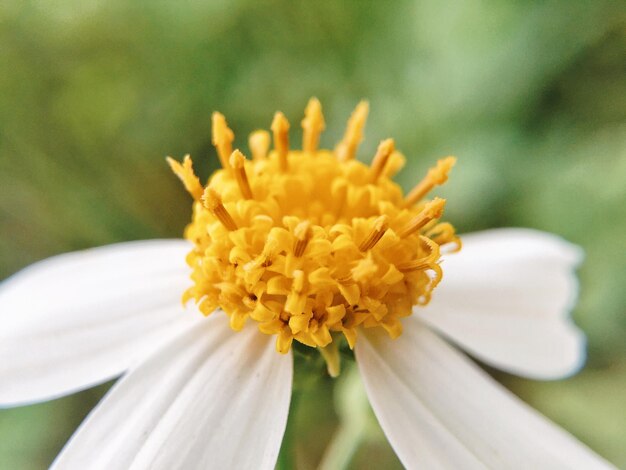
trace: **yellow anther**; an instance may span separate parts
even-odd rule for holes
[[[260,268],[266,268],[272,265],[275,257],[279,249],[279,244],[275,238],[268,237],[261,253],[258,257],[246,265],[244,269],[248,270],[252,270]]]
[[[296,226],[294,230],[294,234],[296,239],[294,246],[294,255],[297,257],[301,257],[303,254],[309,241],[313,237],[313,232],[311,227],[311,223],[307,220],[301,222]]]
[[[320,101],[316,98],[311,98],[309,101],[305,110],[305,118],[303,119],[301,124],[304,131],[303,134],[303,148],[304,152],[313,153],[318,149],[320,134],[325,128],[325,124]]]
[[[423,198],[436,186],[441,185],[447,181],[449,172],[456,163],[456,158],[451,156],[439,160],[436,166],[430,169],[424,179],[409,192],[405,199],[405,206],[412,206]]]
[[[397,232],[400,238],[405,238],[419,230],[431,221],[441,217],[445,204],[445,199],[435,198],[432,201],[428,202],[424,208],[419,214],[409,221],[407,225]]]
[[[218,193],[211,188],[207,187],[202,198],[204,205],[220,222],[227,230],[232,231],[237,230],[237,226],[230,213],[226,210]]]
[[[375,220],[372,230],[368,236],[361,243],[359,247],[359,251],[366,251],[374,247],[382,237],[385,233],[389,227],[388,217],[386,215],[382,215]]]
[[[347,275],[336,279],[340,284],[347,285],[351,285],[355,284],[355,281],[351,273]]]
[[[440,246],[448,244],[454,244],[453,251],[458,251],[462,248],[462,243],[460,239],[456,234],[454,227],[450,223],[444,222],[445,223],[440,223],[433,227],[426,235],[432,240]]]
[[[192,161],[189,155],[186,155],[182,164],[170,157],[167,157],[166,159],[171,169],[182,182],[187,191],[190,193],[195,200],[200,200],[203,194],[204,190],[198,178],[193,171]]]
[[[253,199],[253,195],[251,189],[245,169],[245,165],[246,157],[237,149],[231,154],[229,162],[238,185],[243,197],[246,199]]]
[[[395,148],[393,139],[386,139],[379,144],[376,154],[372,162],[371,167],[371,178],[372,182],[376,182],[382,173],[389,158]]]
[[[275,115],[271,125],[271,129],[274,137],[274,147],[278,154],[280,167],[283,172],[288,170],[287,156],[289,151],[289,138],[288,133],[290,125],[283,113],[277,112]]]
[[[255,309],[257,303],[257,299],[254,297],[250,295],[245,295],[247,296],[242,297],[242,302],[245,306],[251,310]]]
[[[422,259],[412,261],[408,262],[399,264],[396,267],[400,272],[405,273],[428,269],[432,263],[427,262]]]
[[[228,159],[232,152],[232,143],[234,139],[234,133],[228,126],[224,115],[218,112],[214,112],[212,116],[212,143],[216,148],[222,166],[225,170],[229,168]]]
[[[259,160],[264,159],[267,155],[269,149],[270,143],[270,135],[268,131],[262,130],[258,130],[251,133],[249,137],[249,147],[252,154],[253,160]]]
[[[361,101],[354,110],[350,118],[342,141],[337,145],[336,152],[339,159],[343,161],[354,159],[356,154],[356,151],[363,138],[363,131],[369,111],[369,105],[367,101]]]
[[[292,291],[298,293],[298,294],[302,293],[304,287],[305,273],[301,270],[296,270],[293,274],[294,278],[293,279]]]

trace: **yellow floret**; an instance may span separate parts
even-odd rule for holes
[[[219,308],[229,315],[232,329],[240,330],[248,320],[257,322],[260,332],[276,336],[276,349],[286,354],[294,340],[312,347],[327,348],[338,335],[344,335],[350,347],[354,346],[359,328],[383,327],[392,338],[402,334],[402,318],[411,315],[413,306],[426,304],[443,273],[439,265],[441,246],[460,249],[460,242],[450,223],[438,223],[446,201],[437,198],[429,202],[423,199],[432,188],[444,182],[454,162],[452,156],[440,161],[406,198],[399,186],[390,179],[403,165],[404,157],[396,151],[392,139],[382,141],[371,167],[355,159],[368,111],[367,102],[360,103],[352,116],[345,135],[335,151],[318,150],[319,135],[325,126],[319,101],[311,99],[302,122],[304,151],[290,150],[288,136],[289,124],[282,113],[277,113],[272,124],[275,148],[268,152],[268,132],[256,131],[250,138],[254,159],[249,161],[238,149],[230,153],[233,135],[221,113],[214,114],[214,141],[223,168],[214,173],[205,188],[200,184],[187,158],[184,165],[169,162],[194,198],[193,219],[184,234],[195,246],[187,258],[194,284],[184,295],[184,300],[194,299],[203,313],[209,314]]]

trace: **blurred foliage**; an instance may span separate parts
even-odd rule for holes
[[[428,0],[415,2],[255,1],[218,1],[27,0],[0,5],[0,279],[34,261],[61,252],[130,239],[180,236],[190,214],[190,202],[164,163],[164,156],[192,153],[205,177],[218,162],[210,144],[210,112],[223,111],[237,134],[236,143],[245,148],[247,134],[258,126],[268,127],[274,111],[280,108],[292,121],[292,138],[299,143],[298,123],[307,99],[314,95],[322,100],[328,126],[321,143],[331,147],[341,134],[351,109],[360,98],[369,98],[372,111],[360,157],[369,160],[378,141],[392,135],[409,160],[399,179],[408,188],[438,156],[455,153],[460,159],[449,185],[439,193],[449,197],[448,216],[463,232],[499,226],[527,226],[557,233],[585,248],[588,257],[580,270],[582,295],[574,317],[589,336],[589,366],[574,379],[546,384],[498,376],[518,394],[618,465],[626,468],[626,407],[623,397],[626,386],[626,297],[623,286],[626,263],[626,46],[624,2],[595,0],[530,1]],[[43,468],[105,389],[101,388],[54,402],[0,413],[0,467],[15,469]],[[289,426],[310,443],[298,455],[300,467],[313,469],[336,424],[329,381],[321,381],[313,392],[306,392]],[[361,444],[351,465],[399,465],[381,433]]]

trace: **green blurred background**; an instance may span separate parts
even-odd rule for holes
[[[250,130],[269,126],[274,110],[281,109],[292,122],[292,141],[300,143],[299,123],[306,100],[315,94],[323,103],[328,128],[321,143],[334,146],[353,107],[360,98],[369,98],[372,110],[360,156],[369,161],[379,140],[392,136],[409,161],[399,180],[408,189],[438,157],[454,153],[460,159],[448,186],[438,193],[449,198],[447,217],[463,232],[501,226],[527,226],[556,233],[584,247],[588,257],[580,270],[581,296],[574,319],[588,334],[589,350],[587,368],[571,379],[548,383],[532,382],[497,373],[497,377],[519,395],[617,465],[626,468],[626,298],[624,286],[626,262],[626,6],[618,1],[352,1],[223,1],[28,0],[0,4],[0,279],[35,261],[57,253],[125,240],[180,236],[190,214],[190,201],[165,164],[164,156],[191,154],[204,177],[218,163],[210,143],[210,113],[217,109],[226,114],[239,146],[245,147]],[[0,412],[0,469],[45,468],[104,390],[105,386],[50,403]],[[337,425],[329,379],[321,379],[304,396],[289,426],[294,435],[299,468],[314,468]],[[392,468],[400,466],[379,430],[372,423],[349,468]]]

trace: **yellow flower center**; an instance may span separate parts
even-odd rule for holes
[[[205,187],[193,172],[191,159],[187,155],[182,164],[168,158],[169,163],[194,199],[193,217],[184,234],[195,246],[187,258],[194,284],[184,295],[183,301],[194,299],[206,316],[220,307],[229,317],[231,328],[239,331],[248,320],[257,321],[260,332],[277,336],[276,349],[285,354],[295,340],[312,347],[327,348],[338,335],[344,335],[351,349],[355,344],[358,328],[382,327],[394,338],[402,333],[401,319],[411,314],[413,306],[426,304],[442,275],[439,263],[441,245],[457,250],[461,244],[451,224],[439,222],[446,201],[442,199],[424,200],[425,196],[436,186],[444,183],[455,161],[453,157],[443,158],[407,196],[391,178],[404,164],[405,158],[396,151],[392,138],[382,141],[370,166],[354,160],[369,108],[366,102],[360,103],[349,120],[345,135],[334,151],[317,149],[324,122],[319,101],[311,98],[303,122],[303,150],[290,150],[288,134],[289,124],[282,113],[277,113],[272,123],[274,149],[270,152],[270,134],[264,130],[251,133],[249,144],[253,159],[249,160],[238,150],[232,151],[233,134],[222,115],[216,112],[213,117],[213,141],[222,165]]]

